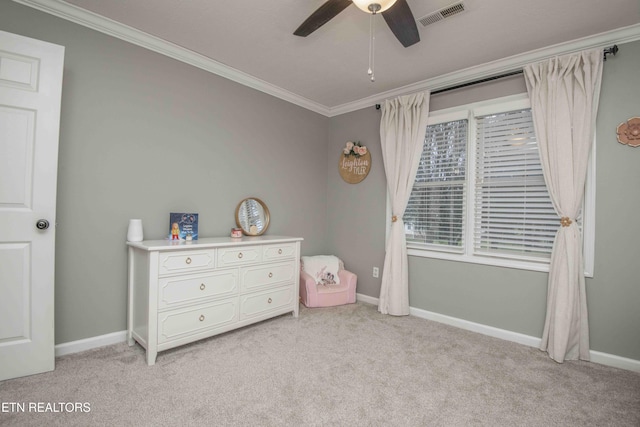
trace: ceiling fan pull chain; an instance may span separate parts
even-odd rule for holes
[[[369,58],[369,64],[368,73],[370,76],[371,83],[375,81],[374,67],[375,65],[375,35],[374,37],[375,29],[375,21],[374,21],[376,13],[372,11],[370,18],[370,35]]]
[[[373,19],[373,15],[371,15],[370,18],[370,30],[369,47],[369,51],[368,72],[367,72],[370,77],[373,73],[372,66],[371,67],[372,61],[372,46],[371,39],[372,31]]]

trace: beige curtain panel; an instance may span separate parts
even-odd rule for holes
[[[423,147],[427,127],[430,93],[424,92],[400,97],[383,103],[380,130],[383,161],[387,182],[388,192],[391,202],[392,210],[391,227],[387,242],[378,309],[382,314],[399,315],[409,315],[408,276],[408,262],[403,217],[414,183]]]
[[[559,219],[559,226],[552,251],[548,281],[547,310],[541,345],[541,350],[546,351],[552,359],[558,362],[578,359],[589,360],[589,334],[583,256],[582,235],[576,223],[582,205],[590,150],[594,141],[595,123],[602,75],[603,55],[601,48],[559,57],[525,66],[524,74],[530,99],[545,181]]]

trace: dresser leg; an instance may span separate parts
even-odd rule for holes
[[[156,361],[157,353],[158,352],[147,350],[147,365],[150,366],[154,365]]]

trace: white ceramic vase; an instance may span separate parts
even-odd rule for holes
[[[130,219],[128,229],[127,236],[127,240],[131,242],[138,242],[143,240],[143,236],[142,219]]]

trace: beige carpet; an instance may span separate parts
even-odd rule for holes
[[[640,426],[640,374],[584,362],[555,363],[539,350],[413,317],[381,316],[372,305],[362,303],[326,309],[302,309],[298,320],[288,315],[159,354],[156,366],[146,367],[143,348],[123,343],[59,358],[54,372],[0,382],[0,403],[5,410],[12,405],[14,410],[0,412],[0,426],[432,426]],[[68,412],[77,402],[83,411]],[[29,405],[36,409],[50,412],[29,412]]]

